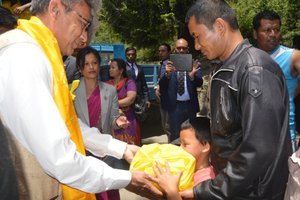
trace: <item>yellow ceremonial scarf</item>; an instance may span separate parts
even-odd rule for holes
[[[44,52],[48,58],[51,64],[53,72],[53,86],[54,84],[53,96],[54,100],[67,127],[70,133],[72,141],[76,144],[77,151],[84,155],[85,155],[85,151],[81,133],[78,121],[69,90],[65,73],[65,71],[59,47],[56,39],[50,30],[43,24],[41,20],[34,16],[29,20],[18,20],[18,28],[24,31],[37,41],[42,48]],[[85,193],[79,190],[69,187],[65,185],[61,184],[62,188],[63,196],[64,200],[94,200],[95,198],[94,194]]]

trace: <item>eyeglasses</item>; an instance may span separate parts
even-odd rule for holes
[[[180,47],[176,47],[176,49],[180,51],[184,51],[188,49],[188,47],[182,47],[184,46]]]
[[[82,15],[75,10],[72,10],[79,18],[81,22],[82,30],[82,31],[86,31],[87,33],[89,26],[90,28],[91,22],[92,21],[90,21],[82,16]]]

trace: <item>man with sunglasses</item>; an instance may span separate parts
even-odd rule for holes
[[[92,31],[91,21],[97,17],[96,13],[99,1],[95,0],[33,0],[31,10],[32,16],[30,20],[19,20],[17,28],[0,36],[0,116],[5,128],[5,132],[14,155],[14,165],[16,169],[19,187],[19,199],[96,199],[92,194],[111,189],[117,189],[125,187],[140,194],[162,194],[148,182],[148,175],[142,172],[119,170],[113,169],[100,160],[85,155],[85,149],[100,157],[107,155],[125,159],[130,162],[139,147],[127,144],[114,139],[108,135],[102,135],[95,129],[88,127],[78,120],[73,105],[71,96],[69,92],[62,59],[63,55],[71,55],[75,49],[83,46],[88,43],[88,38]]]
[[[197,87],[201,86],[203,82],[202,78],[202,74],[198,62],[194,61],[193,66],[191,71],[177,71],[176,68],[171,61],[168,61],[166,68],[166,72],[164,76],[160,79],[159,86],[160,90],[163,95],[167,96],[168,101],[168,105],[166,107],[169,116],[168,120],[170,128],[170,136],[169,141],[170,141],[176,144],[179,142],[179,136],[181,124],[188,119],[196,118],[196,114],[199,110],[199,105],[197,95]],[[179,38],[175,43],[175,53],[180,54],[187,54],[189,50],[188,49],[188,42],[183,38]]]

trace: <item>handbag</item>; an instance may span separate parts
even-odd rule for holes
[[[148,113],[147,115],[148,107],[145,99],[141,98],[142,97],[137,96],[133,105],[133,108],[135,116],[136,119],[141,122],[145,121],[148,115]],[[126,90],[127,90],[128,80],[126,80],[125,85]]]
[[[148,115],[148,107],[145,99],[144,99],[137,97],[134,103],[134,111],[136,119],[141,122],[145,121]]]

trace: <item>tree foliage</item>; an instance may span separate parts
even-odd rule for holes
[[[241,0],[237,1],[229,1],[229,3],[235,11],[237,15],[238,20],[241,31],[244,37],[252,39],[252,20],[255,15],[259,12],[266,9],[273,10],[278,13],[281,17],[282,22],[281,31],[283,36],[282,41],[285,45],[291,46],[292,37],[297,34],[300,34],[300,15],[299,17],[300,1],[298,0],[271,0],[267,1],[263,0]]]
[[[193,40],[189,35],[187,27],[185,23],[185,15],[188,9],[195,0],[141,0],[137,1],[133,0],[103,0],[103,9],[100,16],[102,23],[98,32],[97,41],[105,42],[120,41],[143,50],[148,58],[157,58],[157,49],[159,44],[163,42],[167,42],[171,44],[179,37],[183,37],[187,39],[192,49],[193,45]],[[283,43],[290,46],[293,35],[300,34],[300,13],[299,15],[300,1],[298,0],[228,0],[228,2],[236,12],[241,31],[244,37],[252,39],[252,18],[256,13],[265,9],[272,9],[277,12],[282,18],[282,25]]]
[[[106,10],[106,19],[113,28],[120,36],[121,40],[127,43],[132,44],[138,47],[146,47],[151,46],[161,40],[167,40],[174,37],[176,34],[176,28],[178,23],[171,9],[170,2],[166,1],[152,0],[154,1],[144,0],[137,1],[133,0],[127,0],[123,1],[119,0],[104,0],[103,3],[104,10]]]

